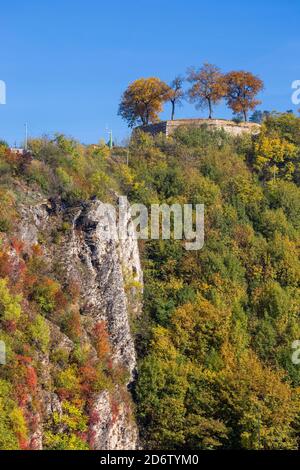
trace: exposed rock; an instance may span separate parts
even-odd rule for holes
[[[92,413],[94,424],[91,424],[90,431],[92,445],[94,449],[111,450],[134,450],[137,445],[137,429],[130,415],[130,411],[123,402],[117,404],[113,402],[110,395],[107,391],[103,391],[95,401]]]
[[[36,429],[31,436],[30,441],[30,448],[33,450],[42,450],[43,448],[43,428],[41,416],[38,412],[35,416],[36,424]]]
[[[61,278],[65,280],[66,285],[71,282],[76,282],[80,288],[79,305],[84,327],[84,341],[92,344],[91,339],[94,326],[100,321],[106,322],[113,355],[113,365],[125,368],[128,372],[129,382],[133,380],[136,367],[136,357],[133,339],[130,330],[130,315],[138,315],[141,310],[141,302],[139,293],[142,289],[143,279],[137,242],[131,234],[127,240],[109,239],[107,232],[107,215],[104,204],[97,200],[74,207],[65,207],[56,201],[45,202],[41,197],[41,202],[31,206],[24,205],[21,210],[22,222],[17,229],[18,235],[28,251],[42,239],[46,240],[43,246],[45,257],[48,261],[50,270],[59,269]],[[129,392],[117,390],[113,392],[105,391],[96,396],[91,408],[93,417],[91,421],[89,433],[92,437],[91,441],[93,449],[134,449],[137,445],[137,429],[131,416],[130,404],[131,400]],[[45,389],[41,393],[44,404],[44,420],[55,411],[61,413],[61,404],[58,396],[47,389],[47,369],[50,368],[49,359],[44,358],[41,362],[45,370],[43,381]],[[61,349],[69,353],[74,349],[74,343],[54,324],[49,322],[51,337],[51,350]],[[41,448],[43,423],[41,417],[33,438],[36,448]],[[61,238],[59,243],[50,242],[54,232],[59,232],[61,225],[67,221],[68,229],[61,232]],[[120,400],[116,406],[115,398],[118,394]],[[130,212],[125,218],[130,222]]]
[[[59,327],[51,322],[47,322],[49,326],[50,330],[51,338],[51,345],[52,349],[62,349],[69,353],[74,347],[74,345],[72,341],[64,334],[60,331]]]

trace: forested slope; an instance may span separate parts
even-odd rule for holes
[[[299,119],[289,115],[272,117],[264,124],[260,137],[234,140],[221,133],[210,134],[196,129],[180,130],[173,141],[152,143],[145,135],[133,146],[131,195],[135,200],[205,203],[205,247],[199,251],[186,251],[180,242],[154,241],[144,245],[143,256],[146,291],[143,324],[137,343],[140,353],[140,374],[136,390],[139,417],[145,442],[155,448],[196,448],[200,449],[229,448],[266,449],[298,448],[298,437],[300,368],[292,362],[292,343],[299,338],[300,274],[299,247],[300,220],[299,157],[300,130]]]
[[[42,444],[45,449],[95,448],[93,431],[99,420],[91,405],[95,396],[108,390],[111,395],[111,426],[116,421],[120,408],[126,409],[133,427],[134,413],[139,426],[140,444],[146,448],[197,449],[233,448],[258,449],[298,449],[300,400],[299,402],[300,366],[292,362],[292,343],[300,338],[299,288],[300,274],[299,245],[300,223],[300,120],[292,115],[270,116],[263,125],[260,136],[233,138],[223,132],[212,132],[205,129],[178,129],[172,139],[136,134],[126,149],[116,149],[111,153],[106,146],[87,147],[58,134],[54,139],[37,139],[30,142],[32,156],[24,157],[12,155],[3,143],[0,147],[0,339],[7,345],[7,365],[0,365],[0,448],[34,448],[34,436],[38,428],[37,416],[43,415],[43,390],[59,396],[61,408],[45,421]],[[114,203],[117,194],[127,195],[131,202],[152,203],[205,203],[205,245],[200,251],[187,251],[182,241],[164,240],[140,241],[140,253],[144,275],[144,304],[141,316],[133,313],[135,299],[130,295],[140,289],[135,278],[124,279],[130,325],[138,359],[136,382],[131,386],[135,407],[126,391],[129,371],[121,365],[116,367],[111,333],[106,322],[89,323],[90,308],[82,300],[80,285],[70,281],[48,253],[59,253],[59,261],[64,257],[63,245],[70,236],[79,237],[81,228],[72,226],[73,211],[99,200]],[[28,249],[21,241],[23,209],[42,203],[50,214],[57,207],[52,229],[42,230],[34,244]],[[53,325],[57,326],[70,347],[53,348]],[[43,359],[49,356],[50,377],[45,381]],[[122,420],[122,434],[127,434]]]

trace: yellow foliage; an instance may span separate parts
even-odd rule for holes
[[[156,77],[151,77],[146,79],[144,78],[139,79],[130,84],[124,93],[119,108],[119,114],[128,122],[131,127],[137,122],[145,125],[151,122],[155,122],[159,120],[158,115],[162,110],[162,106],[163,102],[169,99],[170,89],[168,85]]]
[[[291,143],[274,133],[270,134],[263,128],[261,133],[257,141],[254,145],[255,153],[255,167],[262,172],[269,172],[274,177],[276,176],[280,168],[284,167],[286,177],[290,177],[294,172],[295,168],[291,160],[297,157],[298,149],[295,144]]]
[[[20,304],[21,298],[19,295],[15,296],[11,294],[7,284],[7,279],[0,279],[0,319],[7,321],[18,321],[21,315],[21,308]]]
[[[21,440],[25,440],[27,437],[27,428],[26,423],[23,412],[21,408],[14,408],[10,414],[10,417],[12,424],[13,429],[16,434],[19,438]]]

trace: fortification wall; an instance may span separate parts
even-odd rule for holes
[[[233,136],[242,135],[240,134],[247,133],[256,134],[260,132],[260,125],[258,124],[246,122],[237,123],[233,121],[228,120],[216,119],[178,119],[171,121],[172,120],[163,121],[145,126],[140,126],[135,129],[139,129],[152,135],[156,135],[162,133],[168,136],[172,135],[178,127],[183,126],[192,126],[197,127],[206,126],[212,129],[223,129],[227,132]]]

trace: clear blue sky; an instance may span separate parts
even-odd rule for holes
[[[158,76],[167,82],[179,73],[185,73],[187,67],[208,61],[219,66],[225,71],[233,69],[247,69],[259,75],[265,82],[262,109],[285,111],[294,108],[291,102],[291,82],[300,78],[300,0],[205,1],[199,0],[148,1],[126,0],[120,1],[72,0],[13,0],[1,2],[0,17],[0,79],[7,83],[7,105],[0,105],[0,138],[6,138],[11,144],[22,141],[25,120],[29,125],[29,132],[33,136],[59,131],[73,136],[86,143],[96,142],[102,137],[107,137],[105,127],[112,128],[115,136],[119,141],[130,134],[127,127],[117,115],[118,104],[122,92],[130,82],[139,77]],[[186,103],[178,112],[177,117],[193,117],[206,115]],[[230,113],[222,105],[215,113],[217,117],[230,117]],[[169,117],[170,110],[168,104],[162,117]]]

